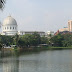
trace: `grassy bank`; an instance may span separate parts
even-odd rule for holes
[[[45,46],[41,47],[36,47],[24,48],[16,48],[12,49],[14,48],[10,49],[2,49],[6,51],[7,50],[11,50],[18,51],[22,51],[27,52],[25,51],[30,52],[34,51],[32,52],[34,52],[46,50],[61,50],[68,49],[72,49],[72,47],[52,47]]]
[[[58,50],[68,49],[72,49],[72,47],[49,47],[49,49]]]
[[[31,47],[31,48],[15,48],[13,49],[13,48],[12,49],[4,49],[2,51],[3,54],[6,54],[6,56],[10,56],[11,54],[14,54],[14,55],[18,56],[19,54],[26,54],[27,55],[27,54],[40,53],[41,51],[47,51],[47,50],[68,50],[68,49],[72,49],[72,47],[48,47],[48,46],[44,46],[44,47]],[[4,56],[5,56],[5,55]]]
[[[33,48],[33,50],[61,50],[68,49],[72,49],[72,47],[35,47],[37,48]]]
[[[64,49],[68,50],[66,49],[72,49],[72,47],[51,47],[45,46],[47,47],[38,47],[30,48],[26,48],[22,49],[22,51],[27,52],[38,52],[46,50],[66,50]]]

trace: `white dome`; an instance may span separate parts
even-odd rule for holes
[[[10,16],[8,16],[5,20],[4,18],[3,25],[17,25],[17,23],[15,19]]]

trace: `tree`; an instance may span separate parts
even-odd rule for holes
[[[18,45],[19,35],[17,33],[14,37],[15,44]]]
[[[62,42],[64,47],[67,47],[72,46],[72,34],[66,33],[68,34],[62,35],[64,36],[64,40]]]
[[[63,35],[59,34],[55,36],[53,36],[50,40],[51,45],[53,42],[54,46],[59,46],[59,47],[63,46],[62,40],[63,41],[64,40]]]
[[[21,48],[23,48],[25,45],[25,40],[24,42],[23,38],[19,38],[18,42],[18,46]]]
[[[34,32],[33,36],[32,34],[33,40],[32,41],[32,45],[35,46],[39,45],[41,43],[41,39],[40,35],[36,32]]]
[[[0,51],[2,47],[2,46],[1,42],[0,45]]]
[[[44,36],[42,37],[41,38],[41,44],[47,44],[48,42],[48,38]]]
[[[6,1],[7,0],[0,0],[0,8],[2,11],[5,5]]]
[[[0,37],[0,43],[1,43],[8,46],[13,44],[14,40],[13,42],[13,37],[11,36],[7,36],[3,35],[1,36]]]
[[[32,39],[33,39],[31,34],[25,34],[23,37],[23,39],[25,43],[26,46],[28,47],[32,45]]]

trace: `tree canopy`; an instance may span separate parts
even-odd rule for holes
[[[26,34],[22,36],[17,35],[17,34],[14,36],[10,36],[0,35],[0,46],[4,45],[8,46],[12,45],[16,45],[21,48],[22,48],[29,47],[27,48],[34,46],[32,47],[37,46],[41,44],[48,44],[49,46],[62,47],[72,47],[72,34],[66,33],[68,34],[59,34],[52,37],[48,39],[48,38],[44,36],[45,37],[40,37],[40,35],[39,34],[35,32],[34,34]]]

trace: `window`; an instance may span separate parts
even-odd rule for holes
[[[6,27],[5,28],[6,30]]]
[[[11,30],[11,27],[10,28]]]
[[[14,27],[13,28],[14,30]]]
[[[7,28],[8,30],[8,27]]]

